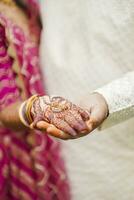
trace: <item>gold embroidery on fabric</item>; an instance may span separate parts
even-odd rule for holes
[[[5,165],[2,170],[2,174],[3,174],[5,178],[7,178],[9,174],[9,166],[7,165]]]
[[[5,57],[0,58],[0,63],[3,64],[7,63],[9,59],[9,57],[7,56]]]
[[[13,35],[11,31],[12,30],[6,29],[5,33],[6,33],[7,40],[8,44],[8,46],[7,53],[8,51],[8,56],[6,56],[4,59],[3,57],[1,61],[0,59],[0,62],[5,63],[6,63],[6,61],[10,58],[8,57],[9,56],[13,59],[12,68],[15,73],[16,73],[16,77],[15,80],[17,85],[20,90],[20,94],[22,99],[24,100],[27,99],[27,93],[24,82],[23,75],[22,76],[19,62],[16,52],[15,47],[12,41],[13,41]],[[4,25],[2,24],[4,23],[0,22],[1,25]]]
[[[16,77],[15,80],[18,87],[20,89],[21,97],[23,100],[27,99],[27,94],[24,82],[23,77],[21,74],[20,65],[17,57],[15,48],[11,41],[10,40],[9,45],[8,52],[9,56],[13,58],[14,61],[13,62],[12,68],[15,73],[16,73]]]
[[[2,52],[6,49],[3,47],[4,46],[0,47],[0,52]]]
[[[0,0],[0,3],[2,3],[12,6],[16,5],[14,4],[16,3],[12,0]]]

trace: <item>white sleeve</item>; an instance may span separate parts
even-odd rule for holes
[[[102,124],[99,129],[102,129],[107,128],[122,122],[129,119],[130,118],[134,117],[134,71],[127,73],[126,75],[121,78],[111,82],[103,87],[96,90],[96,92],[100,93],[106,100],[109,110],[109,115],[105,121]]]

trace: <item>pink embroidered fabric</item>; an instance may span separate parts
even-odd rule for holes
[[[38,131],[32,133],[35,141],[33,144],[29,143],[27,139],[30,133],[26,132],[14,132],[7,128],[0,128],[0,200],[66,200],[70,200],[70,195],[68,181],[63,160],[62,159],[60,154],[61,148],[59,143],[45,134],[43,134]],[[11,41],[15,48],[20,67],[21,72],[27,93],[28,96],[38,93],[44,93],[44,90],[42,86],[42,79],[39,67],[38,47],[36,43],[32,42],[28,36],[26,36],[22,29],[14,24],[1,13],[0,14],[0,110],[4,109],[8,105],[15,102],[16,100],[21,99],[21,91],[16,81],[16,77],[17,75],[13,67],[15,61],[9,53],[10,41]],[[36,1],[30,1],[30,6],[33,5],[33,9],[37,8]]]

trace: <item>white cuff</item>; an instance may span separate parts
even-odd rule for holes
[[[131,72],[127,74],[120,79],[114,81],[101,88],[96,90],[95,92],[97,92],[101,94],[105,99],[108,105],[109,111],[109,115],[105,121],[102,124],[100,128],[101,129],[107,128],[117,124],[126,120],[132,117],[134,117],[134,72]]]

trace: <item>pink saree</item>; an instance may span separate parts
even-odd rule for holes
[[[60,154],[60,144],[54,139],[45,134],[35,131],[34,133],[30,132],[14,132],[7,128],[0,128],[0,200],[70,200],[70,195],[68,182],[63,161]],[[21,28],[14,24],[2,13],[0,13],[0,110],[20,99],[24,99],[36,93],[44,93],[44,89],[42,85],[42,79],[39,67],[38,45],[30,39],[30,36],[26,35]],[[36,1],[32,0],[28,0],[30,6],[29,17],[31,20],[33,31],[40,32],[35,27],[33,22],[38,14],[38,5]],[[32,141],[30,136],[32,133]],[[34,13],[34,16],[31,14]]]

